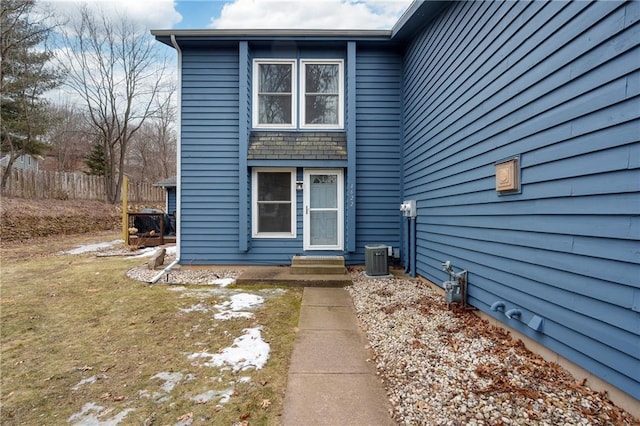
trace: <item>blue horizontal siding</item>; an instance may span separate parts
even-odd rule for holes
[[[356,183],[357,190],[356,197],[356,256],[360,263],[364,263],[364,247],[369,244],[384,244],[396,247],[401,245],[399,203],[400,205],[401,120],[402,58],[397,52],[358,48],[356,68],[356,166],[357,170]]]
[[[419,204],[416,232],[417,272],[437,283],[447,279],[440,263],[450,259],[456,267],[469,270],[469,302],[635,397],[640,398],[640,331],[634,302],[640,289],[640,60],[640,27],[638,17],[640,8],[631,3],[609,2],[465,2],[453,4],[407,46],[404,73],[404,120],[403,199],[415,198]],[[518,154],[521,161],[521,193],[499,196],[495,190],[495,162]],[[488,309],[498,299],[523,311],[521,321],[507,319],[504,314]],[[525,325],[534,314],[544,318],[543,332],[535,332]]]
[[[238,252],[238,130],[239,126],[238,101],[239,69],[237,49],[211,49],[213,50],[184,51],[182,61],[181,174],[182,185],[181,196],[181,261],[186,264],[211,263],[219,257]]]

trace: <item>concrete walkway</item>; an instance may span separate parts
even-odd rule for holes
[[[303,295],[298,331],[289,369],[282,421],[284,426],[303,425],[395,425],[389,413],[390,407],[384,387],[376,374],[374,365],[365,361],[372,356],[367,347],[368,341],[359,327],[350,295],[344,288],[305,287]]]

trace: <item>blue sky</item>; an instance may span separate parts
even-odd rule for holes
[[[212,17],[220,17],[221,12],[225,2],[221,1],[207,1],[190,0],[186,1],[177,1],[175,5],[176,11],[182,15],[183,20],[172,27],[175,28],[206,28],[211,22]]]

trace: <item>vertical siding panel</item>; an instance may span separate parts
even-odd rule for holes
[[[637,326],[640,295],[639,225],[640,185],[638,178],[640,147],[640,79],[638,6],[633,2],[468,2],[452,4],[431,26],[416,36],[407,49],[404,72],[404,119],[403,197],[418,199],[417,238],[417,272],[438,284],[446,279],[440,263],[450,259],[456,267],[470,270],[469,302],[633,396],[640,399],[640,331]],[[521,156],[521,193],[499,196],[495,190],[495,162],[514,155]],[[488,308],[498,299],[522,310],[522,321],[512,320]],[[535,332],[526,325],[535,314],[545,319],[542,332]]]

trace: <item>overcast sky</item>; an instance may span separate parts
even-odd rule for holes
[[[264,28],[349,29],[390,29],[410,4],[412,0],[227,0],[184,0],[180,1],[164,0],[90,0],[85,2],[112,13],[120,13],[150,29],[193,28],[247,28],[260,29]],[[38,0],[42,3],[50,5],[62,15],[69,14],[78,9],[79,1],[55,0]]]

